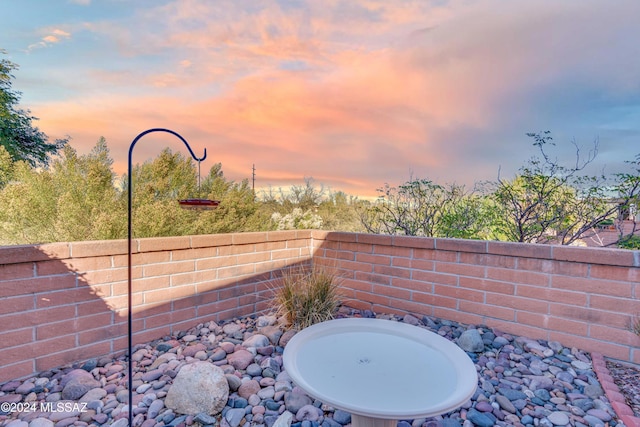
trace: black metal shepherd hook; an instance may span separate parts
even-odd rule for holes
[[[128,156],[128,397],[129,409],[128,418],[129,426],[132,427],[133,417],[133,379],[132,356],[132,248],[132,183],[133,179],[132,172],[132,155],[133,149],[136,144],[141,138],[150,133],[157,132],[165,132],[173,135],[177,137],[184,143],[193,159],[199,162],[206,158],[206,147],[204,150],[204,154],[200,159],[196,156],[187,141],[180,135],[172,130],[161,128],[152,128],[141,133],[133,140],[130,146]]]

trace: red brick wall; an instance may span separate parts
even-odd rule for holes
[[[212,319],[217,321],[267,310],[280,269],[289,265],[314,263],[336,268],[343,278],[348,304],[376,311],[434,316],[471,324],[482,324],[515,334],[556,341],[640,364],[639,338],[627,329],[640,313],[640,251],[565,247],[541,245],[313,231],[286,231],[278,232],[179,237],[135,240],[133,262],[134,342],[146,342]],[[0,382],[22,377],[66,363],[124,351],[127,339],[127,264],[126,241],[58,243],[34,246],[0,247]]]
[[[509,333],[561,342],[565,345],[598,352],[617,359],[640,363],[640,338],[628,329],[640,313],[640,251],[446,239],[439,239],[343,233],[314,232],[314,263],[336,267],[344,280],[349,304],[379,312],[410,313],[437,317],[472,324],[487,325]]]
[[[127,241],[122,241],[60,243],[32,246],[0,247],[0,378],[0,382],[29,375],[74,361],[121,352],[127,346]],[[209,320],[222,320],[267,310],[279,269],[291,264],[310,264],[310,231],[284,231],[277,232],[143,239],[133,241],[133,326],[135,343],[150,341],[176,331],[184,330]]]

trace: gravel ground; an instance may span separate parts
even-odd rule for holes
[[[176,427],[214,425],[218,427],[272,427],[281,416],[289,414],[291,427],[349,427],[351,418],[348,414],[296,393],[281,364],[284,339],[288,332],[279,331],[277,324],[260,328],[261,318],[243,318],[217,324],[210,322],[134,349],[135,425],[146,427],[172,426]],[[338,316],[376,317],[409,323],[429,329],[453,341],[459,341],[468,331],[476,334],[479,348],[467,352],[476,365],[478,373],[478,390],[471,400],[458,410],[431,419],[401,420],[398,427],[481,427],[504,426],[551,427],[557,426],[596,427],[621,426],[594,373],[589,354],[578,349],[564,347],[559,343],[518,337],[481,327],[470,326],[434,318],[378,314],[342,307]],[[27,402],[57,402],[64,399],[87,402],[86,411],[67,411],[55,413],[0,413],[0,427],[56,427],[102,425],[126,426],[126,389],[125,360],[105,357],[46,372],[32,378],[0,384],[0,402],[9,402],[17,408]],[[180,367],[198,360],[208,361],[223,368],[233,391],[221,415],[179,416],[165,406],[165,398]],[[640,394],[638,371],[628,367],[616,369],[614,365],[610,375],[621,382],[623,391],[632,390],[632,401]],[[248,354],[247,348],[255,351],[250,365],[242,368],[231,366],[231,358],[240,353]],[[78,389],[77,398],[63,385],[74,381],[90,391]],[[259,337],[272,343],[263,347],[253,347],[247,342]],[[242,398],[240,386],[255,384],[257,389]],[[307,402],[299,409],[293,401],[296,396]]]
[[[609,373],[613,378],[615,383],[620,389],[621,393],[625,396],[626,402],[633,411],[636,417],[640,417],[640,367],[630,364],[611,361],[607,361],[607,368],[609,369]]]

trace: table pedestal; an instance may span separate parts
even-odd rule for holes
[[[351,427],[396,427],[398,421],[393,419],[388,419],[374,418],[360,415],[352,414],[351,417]]]

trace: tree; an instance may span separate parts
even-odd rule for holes
[[[132,208],[132,223],[134,235],[139,238],[148,237],[173,236],[189,234],[197,214],[180,208],[177,200],[195,197],[197,188],[197,170],[191,159],[186,157],[180,153],[173,153],[170,148],[165,148],[155,159],[133,167],[132,172],[133,179]],[[125,181],[121,197],[127,198]]]
[[[326,191],[323,185],[316,189],[315,180],[311,177],[304,177],[304,185],[292,185],[286,194],[281,191],[282,205],[291,207],[294,206],[306,211],[316,208],[321,203],[325,196]]]
[[[551,157],[547,150],[547,146],[554,145],[549,130],[539,133],[530,133],[526,135],[534,139],[533,145],[539,149],[540,157],[534,156],[520,169],[520,173],[511,180],[506,180],[499,176],[496,182],[490,184],[497,211],[496,220],[497,235],[509,241],[548,243],[571,244],[583,237],[600,222],[613,214],[617,208],[608,202],[606,180],[605,176],[592,176],[582,175],[583,169],[594,160],[597,154],[598,142],[594,141],[594,146],[585,159],[581,159],[579,149],[576,144],[576,161],[571,167],[565,167]]]
[[[0,189],[0,244],[6,245],[17,244],[28,244],[50,242],[57,240],[54,224],[56,219],[56,211],[57,197],[51,175],[48,170],[37,170],[24,161],[17,161],[12,166],[12,180]]]
[[[285,228],[319,228],[327,230],[333,230],[353,232],[361,232],[365,230],[360,222],[358,209],[364,202],[341,191],[333,192],[322,184],[318,186],[313,178],[305,176],[303,185],[293,185],[286,191],[281,188],[276,192],[271,186],[261,191],[260,196],[260,211],[266,212],[271,219],[269,223],[274,227]]]
[[[57,196],[55,230],[60,241],[94,240],[112,239],[122,237],[126,229],[124,205],[118,199],[118,195],[114,183],[115,175],[112,170],[113,161],[110,156],[105,138],[101,137],[88,155],[79,156],[73,148],[67,145],[63,148],[61,156],[54,159],[50,167],[52,179]]]
[[[209,174],[202,182],[202,192],[207,198],[221,201],[216,209],[200,213],[193,232],[195,234],[228,233],[246,231],[265,231],[271,229],[268,212],[261,208],[261,204],[257,201],[247,178],[239,182],[227,180],[224,176],[221,163],[217,163],[210,170]]]
[[[54,158],[47,168],[35,168],[25,161],[18,161],[11,164],[11,179],[4,187],[0,186],[0,221],[1,226],[0,242],[12,244],[60,241],[95,240],[122,238],[126,231],[126,212],[114,185],[114,175],[111,169],[112,163],[105,139],[101,138],[89,154],[80,156],[72,147],[66,145],[59,156]],[[6,163],[2,153],[4,149],[0,146],[0,171]]]
[[[322,228],[326,230],[332,230],[352,232],[363,232],[365,230],[360,220],[359,210],[366,203],[354,196],[351,196],[341,191],[330,192],[325,199],[321,202],[316,211],[317,215],[322,218]]]
[[[467,194],[463,186],[453,184],[446,186],[438,185],[427,179],[413,179],[397,187],[392,187],[387,184],[378,190],[381,194],[377,201],[361,210],[361,220],[363,225],[368,232],[385,234],[400,234],[412,236],[478,238],[485,227],[485,216],[483,212],[481,200],[472,194]]]
[[[283,215],[277,212],[273,213],[271,219],[276,225],[276,230],[310,229],[318,229],[322,228],[322,218],[309,210],[303,212],[301,208],[294,208],[292,212],[285,215]]]
[[[14,162],[10,154],[3,145],[0,145],[0,190],[7,184],[11,181],[13,177],[14,167]]]
[[[640,203],[640,154],[637,154],[634,160],[625,162],[632,168],[631,172],[620,173],[616,174],[616,181],[615,190],[617,193],[617,202],[618,206],[616,226],[618,233],[618,240],[616,244],[622,247],[630,249],[640,249],[640,239],[636,234],[639,228],[638,222]]]
[[[31,165],[46,165],[50,155],[57,153],[68,140],[59,139],[52,143],[48,142],[48,136],[35,127],[33,123],[37,118],[31,115],[30,111],[18,107],[21,93],[12,89],[13,71],[17,69],[17,65],[5,59],[0,59],[0,146],[4,147],[14,160],[22,160],[27,162]],[[0,54],[7,54],[4,50],[0,49]]]
[[[225,178],[220,163],[214,164],[198,189],[198,175],[196,167],[192,160],[167,148],[158,157],[133,169],[133,230],[136,237],[148,237],[224,233],[265,230],[269,228],[269,216],[259,209],[259,205],[247,180],[236,183]],[[199,197],[221,201],[216,209],[204,211],[182,210],[176,200]],[[126,190],[122,195],[126,197]]]
[[[492,238],[490,223],[492,222],[490,204],[486,197],[483,197],[475,192],[466,192],[464,186],[453,184],[448,189],[450,194],[449,201],[443,207],[442,214],[440,219],[439,234],[442,237],[473,239],[487,239]]]

